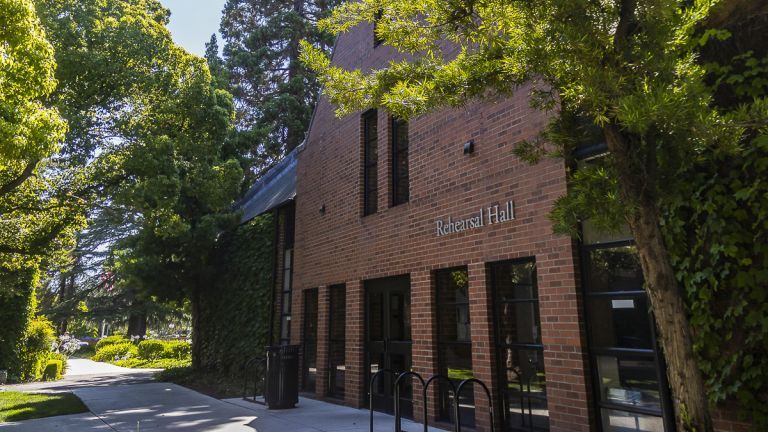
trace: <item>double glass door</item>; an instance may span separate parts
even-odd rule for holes
[[[411,359],[410,282],[408,275],[374,280],[365,282],[366,294],[366,313],[367,323],[366,328],[367,362],[369,373],[367,382],[370,382],[370,377],[379,370],[388,369],[393,371],[397,374],[411,370]],[[381,411],[394,412],[393,374],[384,373],[379,376],[371,390],[373,394],[373,409]],[[412,417],[412,387],[409,379],[401,387],[401,413],[407,417]]]

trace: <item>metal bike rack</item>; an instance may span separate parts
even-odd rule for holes
[[[459,397],[465,385],[475,383],[479,384],[485,391],[489,404],[490,428],[491,431],[495,431],[494,416],[493,403],[490,392],[485,383],[475,378],[470,378],[462,381],[457,388],[454,398],[454,410],[455,416],[456,432],[460,432],[461,428],[459,402]]]
[[[415,372],[409,371],[403,372],[399,374],[389,369],[381,369],[372,375],[369,384],[369,431],[373,432],[373,418],[374,414],[373,403],[373,386],[376,379],[383,373],[388,373],[396,377],[393,385],[394,389],[395,420],[394,429],[395,432],[402,432],[401,420],[402,414],[400,407],[400,385],[407,377],[416,377],[422,386],[423,431],[428,432],[428,396],[427,396],[429,385],[434,381],[445,381],[449,386],[454,398],[454,428],[455,432],[462,432],[460,415],[459,398],[464,387],[469,384],[479,384],[485,392],[488,400],[491,431],[495,430],[495,424],[493,403],[489,389],[481,380],[474,378],[462,380],[457,388],[451,379],[445,375],[435,374],[425,381],[421,375]]]
[[[373,386],[376,379],[380,374],[385,373],[390,373],[393,377],[397,377],[397,373],[389,369],[380,369],[371,376],[369,383],[369,428],[370,432],[373,432],[374,417],[373,402]],[[397,401],[395,405],[399,405],[399,401]],[[398,409],[400,407],[395,407]]]
[[[243,399],[246,400],[263,405],[265,405],[267,400],[261,401],[257,399],[258,395],[259,371],[258,365],[264,364],[264,371],[266,368],[266,358],[260,357],[253,357],[245,362],[243,366],[243,377],[244,382],[243,387]],[[253,395],[250,399],[248,396],[248,387],[251,368],[253,371]],[[265,387],[267,382],[265,373],[261,374],[262,390],[262,395],[265,394]]]
[[[423,406],[424,432],[428,432],[428,426],[427,403],[428,403],[427,392],[429,385],[434,381],[438,381],[442,380],[449,385],[451,393],[453,394],[454,400],[454,404],[458,407],[458,399],[456,395],[456,387],[452,380],[448,376],[437,374],[432,376],[427,380],[425,385],[423,389]],[[455,422],[454,428],[455,432],[460,432],[460,426],[458,422]]]
[[[395,432],[402,432],[401,421],[400,400],[400,384],[402,379],[408,377],[416,377],[422,385],[422,390],[426,389],[425,382],[421,375],[415,372],[407,371],[400,374],[397,378],[394,383],[395,391]],[[426,403],[423,403],[424,408],[423,412],[426,420]],[[425,432],[427,432],[427,427],[425,421]]]

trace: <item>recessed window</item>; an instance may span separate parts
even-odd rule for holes
[[[438,345],[438,353],[439,373],[451,379],[457,387],[462,380],[473,377],[471,351],[472,353],[469,307],[469,292],[468,273],[466,267],[449,269],[436,271],[436,277]],[[475,421],[474,396],[472,391],[463,391],[459,400],[461,422],[463,426],[474,427]],[[438,383],[440,394],[440,402],[439,411],[441,419],[453,422],[455,397],[446,387]]]
[[[377,31],[379,22],[380,22],[383,16],[383,10],[379,9],[374,15],[373,30],[373,34],[374,48],[382,44],[384,40],[378,36]]]
[[[370,110],[363,114],[362,122],[363,130],[363,202],[363,215],[369,215],[377,212],[378,192],[378,115],[376,110]]]
[[[304,291],[304,308],[303,361],[302,390],[312,392],[316,391],[317,363],[317,345],[318,299],[318,288],[310,289]]]
[[[392,194],[392,205],[395,206],[409,201],[409,166],[408,159],[409,147],[408,122],[393,118],[392,123]]]
[[[343,399],[345,392],[345,373],[346,369],[345,354],[345,348],[346,334],[345,330],[346,316],[346,289],[345,285],[334,285],[329,288],[330,291],[329,310],[330,317],[329,322],[329,345],[328,349],[329,371],[329,396],[336,398]]]
[[[496,331],[497,358],[506,430],[543,432],[549,430],[549,413],[547,401],[546,382],[541,334],[536,267],[533,258],[519,261],[508,261],[493,263],[489,267],[494,296]]]

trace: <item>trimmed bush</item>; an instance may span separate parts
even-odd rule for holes
[[[49,358],[52,360],[57,360],[61,361],[61,371],[62,375],[66,373],[66,371],[68,363],[68,358],[65,354],[52,352],[54,353],[51,353]]]
[[[21,362],[20,379],[24,381],[40,380],[42,376],[51,352],[50,353],[51,346],[55,339],[54,334],[54,329],[52,323],[46,319],[41,317],[37,317],[30,320],[27,326],[21,350],[20,358]]]
[[[56,380],[61,378],[63,369],[61,360],[48,360],[45,367],[42,375],[42,379],[47,381],[51,381]]]
[[[182,360],[191,358],[191,343],[184,341],[165,341],[165,351],[162,357],[165,358]]]
[[[115,335],[111,336],[105,337],[99,340],[96,344],[96,350],[98,351],[102,348],[107,346],[121,343],[128,342],[124,336],[120,335]]]
[[[110,344],[99,349],[97,349],[96,354],[91,358],[95,361],[111,361],[134,357],[137,355],[138,351],[136,346],[129,342],[122,342],[124,343]]]
[[[164,357],[164,353],[166,349],[166,343],[160,340],[146,340],[138,343],[138,357],[145,360],[153,360]]]

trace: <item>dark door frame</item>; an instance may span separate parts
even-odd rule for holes
[[[408,329],[407,339],[391,340],[391,294],[399,292],[403,295],[402,313],[410,313],[410,307],[405,310],[404,306],[406,302],[410,305],[410,275],[404,275],[364,281],[365,299],[364,309],[365,325],[364,335],[365,349],[365,371],[364,375],[366,394],[369,390],[372,352],[382,352],[384,362],[378,369],[392,369],[392,354],[403,354],[405,361],[404,369],[410,370],[412,363],[412,339],[410,325]],[[383,340],[377,341],[370,341],[371,325],[370,318],[371,294],[377,292],[384,293],[382,306],[387,313],[383,314],[382,331]],[[394,412],[394,404],[393,395],[388,390],[393,386],[394,378],[388,374],[381,374],[379,379],[383,381],[384,395],[374,394],[374,407],[385,412]],[[401,412],[405,418],[413,418],[413,400],[407,396],[402,396],[401,401]],[[402,395],[406,395],[410,392],[401,390]],[[406,370],[395,370],[396,374]],[[373,350],[374,344],[379,349]]]

